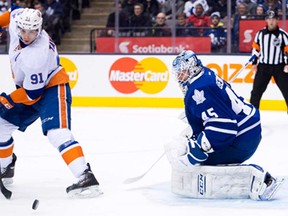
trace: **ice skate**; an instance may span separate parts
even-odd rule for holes
[[[263,201],[267,201],[273,199],[275,195],[284,181],[284,178],[275,178],[273,177],[268,173],[267,172],[264,183],[267,185],[267,186],[263,194],[259,196],[259,199]]]
[[[17,158],[17,156],[13,153],[12,157],[12,161],[4,170],[4,171],[1,175],[2,181],[4,185],[12,184],[13,183],[13,179],[15,170],[15,165]]]
[[[71,197],[73,198],[76,197],[82,198],[91,197],[96,197],[104,193],[100,190],[98,181],[97,180],[91,170],[90,167],[89,163],[87,164],[88,168],[89,169],[86,169],[80,178],[80,180],[76,183],[70,186],[66,189],[67,194]]]

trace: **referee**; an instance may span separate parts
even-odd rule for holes
[[[279,28],[278,23],[278,15],[276,11],[268,10],[265,17],[266,27],[256,33],[255,38],[252,44],[253,49],[252,53],[258,56],[252,63],[252,70],[255,74],[255,75],[250,101],[255,107],[259,109],[260,102],[261,98],[267,87],[271,77],[273,77],[285,100],[287,108],[288,106],[288,64],[287,60],[288,54],[288,34],[283,29]]]

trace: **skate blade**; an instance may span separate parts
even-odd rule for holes
[[[98,185],[94,185],[96,186],[91,186],[89,187],[76,189],[69,192],[68,195],[71,198],[92,198],[97,197],[103,194],[103,193],[100,189]]]
[[[268,201],[273,199],[281,186],[283,183],[285,179],[283,178],[277,178],[276,181],[275,185],[273,187],[270,192],[264,195],[265,196],[261,195],[260,197],[260,200],[264,201]]]
[[[13,184],[13,178],[2,178],[3,185],[5,185],[5,186]]]

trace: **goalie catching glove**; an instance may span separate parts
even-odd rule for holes
[[[177,166],[180,164],[185,166],[185,167],[193,165],[201,164],[205,161],[206,161],[209,155],[208,153],[214,152],[213,151],[213,149],[210,144],[204,132],[203,132],[198,135],[198,136],[196,140],[191,139],[190,137],[185,137],[187,138],[180,137],[174,141],[165,145],[165,149],[166,155],[169,161],[172,165],[172,166],[176,165]]]
[[[10,109],[13,108],[14,104],[15,104],[11,98],[10,96],[5,93],[1,93],[0,98],[0,115]]]

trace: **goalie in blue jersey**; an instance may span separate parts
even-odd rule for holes
[[[203,66],[200,60],[193,51],[183,51],[174,59],[172,73],[174,74],[179,85],[184,94],[185,115],[189,125],[190,133],[186,133],[184,137],[178,139],[170,143],[165,146],[166,154],[172,166],[173,173],[172,178],[172,187],[175,193],[186,195],[197,198],[251,198],[257,200],[270,200],[275,194],[284,179],[277,179],[273,177],[259,166],[255,165],[246,165],[242,164],[254,154],[261,140],[261,124],[259,111],[252,105],[234,92],[230,84],[219,77],[213,71],[208,68]],[[205,190],[198,185],[205,185]],[[224,188],[232,189],[227,192]],[[225,177],[226,181],[220,180]],[[218,191],[222,188],[224,191]]]

